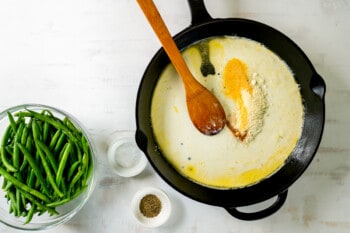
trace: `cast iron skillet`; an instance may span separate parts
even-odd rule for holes
[[[182,31],[174,37],[179,49],[183,49],[193,43],[208,37],[231,35],[248,38],[260,42],[279,56],[287,63],[294,73],[296,81],[300,86],[300,91],[302,96],[305,113],[304,123],[301,137],[294,150],[287,160],[284,166],[271,176],[251,186],[235,189],[221,190],[205,187],[193,182],[179,174],[164,158],[153,135],[150,114],[152,94],[161,72],[170,61],[162,48],[157,52],[146,69],[138,90],[136,109],[136,119],[137,123],[136,140],[140,149],[144,151],[153,167],[162,178],[174,188],[183,194],[195,200],[212,205],[224,207],[232,216],[244,220],[255,220],[271,215],[282,206],[286,199],[288,189],[306,169],[316,153],[322,136],[325,116],[325,107],[324,103],[325,85],[324,81],[317,73],[308,58],[294,42],[278,31],[268,26],[258,22],[239,18],[217,19],[211,18],[206,9],[203,0],[188,0],[191,12],[192,20],[191,25]],[[246,206],[264,201],[277,195],[275,202],[271,206],[257,212],[249,213],[239,211],[237,207]]]

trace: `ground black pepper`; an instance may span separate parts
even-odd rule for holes
[[[162,207],[162,203],[161,202],[157,196],[152,194],[148,194],[141,199],[139,207],[140,211],[144,216],[149,218],[156,217],[160,212]]]

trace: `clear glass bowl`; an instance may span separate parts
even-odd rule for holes
[[[77,129],[81,130],[88,142],[91,150],[93,167],[91,175],[88,181],[88,187],[78,196],[76,198],[65,204],[56,208],[56,211],[60,214],[51,216],[47,213],[39,216],[36,214],[29,223],[25,224],[26,218],[24,217],[16,217],[12,214],[9,213],[9,203],[5,197],[5,193],[1,187],[4,181],[3,177],[0,177],[0,222],[17,229],[26,230],[41,230],[50,228],[61,224],[72,218],[85,204],[91,195],[95,186],[96,168],[96,149],[87,131],[78,120],[68,113],[53,107],[39,104],[25,104],[10,108],[0,113],[0,138],[2,138],[7,127],[10,123],[7,112],[15,113],[27,109],[33,110],[39,112],[44,109],[49,109],[53,114],[55,116],[61,119],[68,117]]]

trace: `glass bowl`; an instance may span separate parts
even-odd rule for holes
[[[108,160],[114,172],[118,175],[122,177],[132,177],[137,175],[141,173],[145,168],[148,162],[147,158],[144,154],[138,147],[135,140],[135,137],[130,135],[123,136],[119,136],[114,138],[109,144],[107,154]]]
[[[23,216],[16,217],[13,210],[17,208],[10,207],[11,203],[5,195],[8,193],[3,190],[9,182],[8,181],[4,183],[4,175],[0,176],[0,222],[17,229],[26,230],[41,230],[50,228],[61,224],[72,218],[85,204],[91,195],[95,186],[96,168],[95,153],[96,155],[96,149],[87,131],[78,120],[68,113],[53,107],[39,104],[25,104],[10,108],[0,113],[0,148],[1,148],[3,144],[2,140],[6,130],[11,123],[8,113],[15,114],[22,111],[32,110],[41,114],[44,109],[48,110],[56,117],[62,120],[67,117],[72,125],[86,138],[85,145],[89,145],[90,153],[91,168],[84,167],[87,169],[81,168],[83,175],[77,177],[86,177],[86,182],[84,179],[83,183],[87,185],[82,191],[72,196],[70,200],[61,205],[54,207],[58,214],[51,215],[47,212],[34,214],[30,222],[26,223],[27,217]],[[65,169],[70,169],[63,166],[62,169],[58,168],[63,157],[60,157],[57,162],[55,173],[52,173],[53,180],[57,180],[56,175],[62,170],[63,173],[60,184],[67,178],[68,170],[64,170]],[[25,197],[20,200],[22,204],[16,206],[22,205],[22,209],[30,209],[31,205],[27,203],[30,196],[21,195]],[[0,167],[7,172],[3,159],[0,157]],[[43,171],[43,161],[33,156],[39,165],[41,165],[41,171]],[[53,184],[49,182],[47,173],[43,173],[46,179],[46,185],[49,186]],[[71,185],[75,173],[72,172],[70,183]],[[13,155],[7,154],[7,159],[13,159]],[[24,156],[24,152],[20,150],[23,155],[23,162],[28,158]],[[81,190],[74,186],[71,190]],[[61,199],[63,201],[66,197],[66,193]],[[16,193],[14,191],[12,197],[16,197]],[[25,183],[24,179],[22,177],[22,184]],[[53,165],[50,170],[54,172]],[[45,195],[50,198],[52,194]],[[58,188],[63,193],[61,186]],[[37,208],[41,209],[38,202]],[[31,163],[27,162],[27,166],[31,165]],[[50,165],[50,161],[45,163]],[[13,213],[9,213],[12,208]],[[83,176],[88,173],[91,175]],[[67,161],[72,158],[68,157]],[[52,125],[51,129],[55,129]],[[51,132],[51,136],[55,133]],[[13,202],[18,204],[20,202]],[[36,187],[30,187],[34,189]],[[2,154],[0,150],[0,155]]]

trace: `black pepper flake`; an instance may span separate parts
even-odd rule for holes
[[[148,194],[142,198],[140,202],[139,208],[141,213],[146,217],[151,218],[158,216],[161,211],[162,207],[162,204],[160,200],[156,195],[152,194]]]

